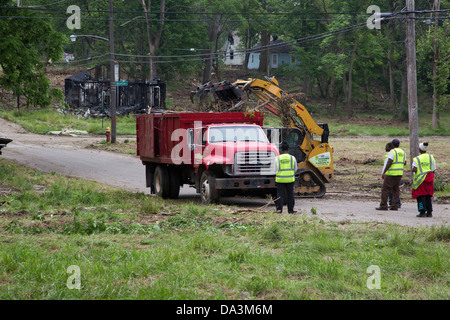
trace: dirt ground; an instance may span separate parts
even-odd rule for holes
[[[335,180],[327,186],[327,193],[323,198],[317,199],[297,198],[295,207],[298,215],[314,215],[321,219],[341,223],[355,222],[366,223],[394,223],[411,226],[435,226],[448,225],[450,218],[450,199],[442,197],[435,197],[433,203],[434,209],[433,218],[416,218],[417,205],[410,195],[410,181],[407,173],[402,181],[402,207],[397,211],[376,211],[379,201],[382,181],[380,177],[382,158],[384,154],[384,145],[392,137],[349,137],[335,138],[331,137],[330,142],[334,149]],[[2,149],[3,153],[2,157],[45,172],[53,172],[95,181],[132,191],[150,193],[145,186],[145,169],[137,156],[99,150],[105,137],[85,135],[78,136],[50,135],[37,135],[28,133],[20,126],[0,118],[0,137],[14,139],[8,146]],[[448,185],[450,170],[446,162],[450,149],[450,137],[427,137],[437,161],[438,171]],[[276,210],[272,204],[267,205],[268,199],[260,199],[235,197],[222,199],[222,204],[236,206],[246,212],[265,212]],[[180,201],[191,201],[200,202],[193,189],[188,187],[183,187],[180,193]],[[409,146],[407,137],[400,137],[404,149],[408,152]],[[134,137],[118,137],[117,141],[128,139],[135,143]]]

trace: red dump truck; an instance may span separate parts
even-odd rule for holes
[[[182,112],[180,113],[152,113],[137,116],[136,128],[137,140],[137,154],[146,168],[146,186],[150,187],[151,193],[164,198],[175,198],[179,196],[180,187],[186,184],[195,188],[200,195],[203,203],[207,204],[219,202],[220,196],[276,194],[275,175],[275,158],[279,153],[277,146],[269,142],[263,130],[263,114],[259,112],[192,113]]]

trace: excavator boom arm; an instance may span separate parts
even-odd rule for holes
[[[293,148],[300,152],[297,159],[298,163],[298,184],[295,188],[297,195],[320,197],[324,195],[326,189],[324,183],[332,181],[334,177],[333,166],[333,149],[328,143],[328,136],[329,132],[327,124],[317,124],[313,119],[305,106],[279,88],[277,80],[273,77],[269,78],[265,77],[267,81],[259,79],[238,80],[233,82],[224,81],[216,84],[208,83],[191,92],[191,98],[195,96],[201,101],[206,92],[215,99],[228,103],[230,112],[247,101],[244,91],[249,96],[253,94],[260,99],[260,107],[264,107],[281,118],[285,128],[266,128],[279,133],[288,128],[295,128],[300,132],[298,143]],[[321,140],[315,140],[312,134],[321,136]]]
[[[274,83],[272,77],[272,81],[266,81],[258,79],[238,80],[232,84],[241,88],[242,90],[250,92],[258,97],[263,103],[268,110],[278,115],[277,109],[278,105],[276,101],[277,99],[287,95],[287,93],[285,92]],[[294,99],[292,99],[291,107],[304,124],[305,128],[308,132],[313,134],[322,135],[324,130],[315,122],[306,108],[301,103]]]

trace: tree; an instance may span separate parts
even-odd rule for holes
[[[431,87],[433,104],[432,111],[432,129],[436,128],[440,125],[439,120],[440,111],[449,106],[450,98],[448,92],[448,88],[450,73],[450,40],[448,36],[450,29],[450,23],[446,22],[444,26],[432,25],[430,28],[418,41],[419,72],[424,76],[426,83]]]
[[[250,54],[250,49],[256,44],[256,40],[259,33],[260,28],[256,24],[251,21],[253,15],[246,14],[241,18],[246,21],[238,26],[238,34],[244,42],[245,55],[244,60],[244,69],[248,71],[248,66]],[[241,0],[242,6],[242,12],[246,13],[257,12],[260,6],[259,0]]]
[[[230,22],[230,17],[238,16],[235,12],[240,12],[242,5],[240,0],[231,0],[227,1],[215,0],[199,0],[197,4],[201,8],[202,18],[207,20],[206,31],[207,36],[205,45],[207,48],[207,54],[204,58],[205,66],[203,72],[203,84],[211,80],[211,76],[213,64],[216,60],[216,69],[218,66],[218,56],[217,52],[218,48],[218,41],[222,33],[226,31],[230,32],[236,30],[237,28],[234,23]]]
[[[146,26],[149,49],[149,54],[150,58],[149,59],[150,64],[149,81],[153,80],[156,75],[155,60],[154,56],[160,44],[163,30],[165,21],[165,12],[166,0],[160,0],[160,4],[159,13],[160,18],[156,32],[152,32],[150,17],[152,2],[151,0],[147,0],[147,6],[145,0],[141,0],[145,18],[146,18]]]
[[[27,105],[46,107],[51,104],[52,98],[57,97],[61,98],[63,94],[59,91],[50,89],[50,82],[45,74],[44,67],[51,65],[52,61],[59,61],[62,57],[63,49],[63,45],[67,38],[63,35],[54,31],[50,23],[46,20],[35,18],[35,13],[24,9],[19,10],[9,6],[14,6],[13,1],[7,0],[0,0],[0,15],[8,17],[0,19],[0,65],[2,72],[0,75],[0,86],[7,90],[11,90],[16,97],[25,96],[27,99]]]

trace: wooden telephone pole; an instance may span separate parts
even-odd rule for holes
[[[110,56],[110,90],[111,124],[111,143],[116,143],[116,106],[117,102],[116,95],[116,86],[115,81],[118,80],[115,76],[116,72],[115,71],[115,66],[114,43],[114,35],[113,12],[113,1],[109,0],[109,34]]]
[[[419,154],[418,145],[419,147],[418,130],[418,110],[417,87],[416,60],[415,26],[415,15],[413,12],[415,9],[414,0],[406,0],[408,14],[407,15],[406,45],[407,65],[408,108],[409,116],[409,128],[410,150],[410,165],[412,162],[413,158]]]

